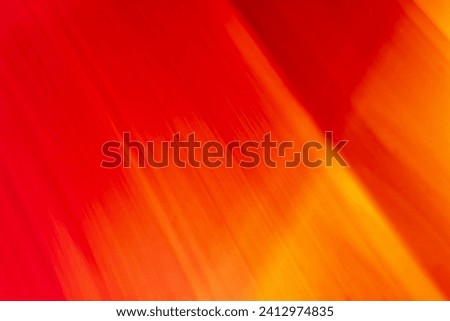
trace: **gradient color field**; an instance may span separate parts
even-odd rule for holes
[[[1,0],[0,5],[0,300],[13,300],[448,300],[450,295],[450,6],[449,0],[298,0],[265,1],[237,0],[191,1],[93,0]],[[227,168],[101,169],[101,144],[131,131],[136,139],[168,140],[175,132],[195,132],[198,138],[222,141],[257,139],[268,132],[280,140],[323,140],[324,131],[333,131],[336,139],[350,140],[342,152],[351,167],[316,168]]]

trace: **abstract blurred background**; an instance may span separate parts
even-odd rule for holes
[[[0,298],[4,300],[445,300],[450,298],[450,4],[448,0],[279,0],[150,1],[136,0],[1,0],[0,9]],[[138,139],[164,140],[179,132],[195,132],[200,139],[224,141],[258,139],[268,131],[277,138],[300,142],[323,139],[323,131],[333,131],[335,139],[350,140],[343,152],[350,167],[272,169],[261,166],[254,169],[100,168],[101,146],[106,140],[119,139],[125,130]]]

